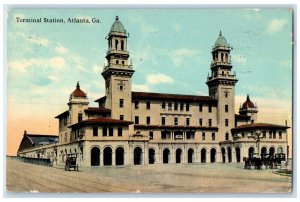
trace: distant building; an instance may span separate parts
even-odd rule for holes
[[[209,91],[209,96],[187,95],[159,93],[137,92],[132,92],[132,77],[135,71],[128,61],[127,41],[128,35],[124,27],[117,16],[107,37],[108,43],[108,50],[106,56],[108,63],[104,68],[102,74],[105,81],[105,95],[97,100],[98,107],[94,108],[89,107],[87,94],[82,91],[78,82],[75,90],[71,93],[68,104],[69,109],[56,117],[59,122],[59,144],[36,147],[20,147],[17,155],[25,157],[32,156],[38,158],[42,156],[36,156],[36,150],[42,149],[51,154],[55,165],[63,165],[67,155],[76,155],[80,166],[128,165],[174,163],[202,163],[225,162],[241,162],[243,158],[256,154],[268,153],[272,155],[287,152],[287,126],[261,123],[257,123],[257,117],[258,109],[248,97],[239,110],[239,114],[235,114],[235,86],[238,80],[232,70],[230,53],[232,49],[227,42],[221,32],[212,49],[212,60],[210,68],[211,72],[206,81]]]

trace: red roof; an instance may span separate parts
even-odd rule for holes
[[[71,94],[71,96],[78,97],[86,98],[87,97],[86,93],[83,92],[80,88],[79,82],[77,82],[76,88]]]
[[[106,96],[104,96],[96,100],[95,101],[95,102],[99,102],[102,103],[106,100]]]
[[[84,110],[84,112],[88,113],[89,114],[101,114],[106,113],[104,114],[112,112],[111,111],[111,110],[100,106],[98,107],[89,107],[89,108]]]
[[[134,122],[121,120],[114,119],[103,117],[99,117],[99,118],[83,120],[82,122],[79,122],[68,127],[73,127],[85,125],[92,124],[102,124],[107,125],[105,124],[109,125],[111,124],[112,125],[129,125],[133,123]]]
[[[209,96],[202,96],[190,95],[172,94],[158,93],[140,92],[132,92],[132,99],[149,99],[168,100],[176,100],[181,101],[200,102],[212,102],[217,103],[217,100]]]
[[[70,113],[69,112],[68,110],[56,116],[55,118],[58,118],[66,116]]]
[[[255,106],[251,100],[250,99],[248,94],[247,96],[247,100],[243,103],[242,108],[242,109],[255,108]]]
[[[263,123],[251,123],[253,124],[248,124],[239,126],[235,128],[232,128],[231,130],[236,132],[237,131],[242,131],[252,129],[287,129],[291,127],[286,126],[273,124]]]

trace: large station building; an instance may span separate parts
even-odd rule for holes
[[[55,117],[59,122],[59,133],[57,137],[36,135],[25,133],[19,148],[18,155],[25,158],[37,158],[50,159],[54,167],[63,165],[67,155],[76,155],[80,166],[101,166],[180,163],[242,162],[244,158],[255,154],[259,155],[263,153],[273,155],[277,153],[287,153],[287,126],[263,123],[257,123],[258,107],[251,101],[249,96],[245,97],[245,101],[240,107],[238,115],[235,111],[235,86],[238,80],[232,69],[230,53],[232,49],[228,44],[221,31],[212,49],[212,61],[210,67],[211,72],[206,81],[209,92],[208,96],[139,92],[132,91],[132,77],[135,71],[133,67],[129,62],[129,53],[127,49],[128,34],[117,16],[107,37],[108,43],[108,49],[106,54],[107,64],[104,68],[102,73],[105,83],[105,95],[96,100],[98,107],[89,107],[88,95],[80,88],[79,81],[70,96],[67,110]]]

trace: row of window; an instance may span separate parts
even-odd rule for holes
[[[271,129],[268,133],[268,138],[271,139],[276,139],[277,135],[277,131],[275,130],[271,131]],[[267,131],[262,131],[262,138],[266,138],[267,136]],[[278,135],[279,139],[282,139],[282,131],[278,131]],[[245,133],[243,131],[242,133],[242,137],[245,137]],[[253,135],[253,132],[251,132],[251,135]]]
[[[134,123],[136,124],[140,124],[140,121],[139,116],[135,116],[135,118]],[[166,125],[166,117],[161,117],[161,125]],[[146,123],[147,125],[151,124],[151,117],[147,116],[146,119]],[[178,117],[174,117],[174,121],[173,123],[174,125],[178,125]],[[185,125],[189,126],[190,124],[190,118],[186,118],[186,120]],[[202,126],[203,126],[203,120],[201,117],[199,120],[199,125]],[[212,119],[208,119],[208,126],[212,126]],[[225,126],[228,126],[228,119],[225,119]],[[123,116],[122,114],[120,117],[120,119],[122,115]]]
[[[102,130],[102,136],[106,137],[107,136],[114,136],[114,128],[112,127],[103,127]],[[123,135],[123,129],[124,128],[120,127],[118,128],[117,129],[117,134],[119,137]],[[93,127],[93,136],[97,136],[99,135],[98,130],[99,132],[98,127]]]
[[[161,139],[171,139],[171,131],[161,131]],[[181,131],[175,131],[174,134],[173,138],[176,139],[181,139],[185,138],[183,136],[183,132]],[[195,139],[195,132],[193,131],[187,131],[186,134],[186,139]],[[213,133],[211,133],[211,140],[215,140],[216,139],[216,135],[213,131]],[[202,132],[202,140],[206,140],[206,135],[208,135],[204,132]],[[153,131],[150,131],[149,134],[150,139],[153,139]]]

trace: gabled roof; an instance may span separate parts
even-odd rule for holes
[[[132,92],[132,99],[144,99],[148,100],[148,99],[167,100],[185,101],[192,102],[208,102],[217,103],[217,100],[209,96],[203,96],[191,95],[173,94],[158,93],[142,92]]]
[[[113,119],[104,117],[101,117],[97,118],[84,120],[81,122],[79,122],[68,127],[72,128],[75,127],[80,127],[86,125],[129,125],[134,123],[130,121],[129,121]]]
[[[56,142],[58,142],[58,137],[57,135],[53,135],[35,134],[27,134],[26,130],[25,132],[24,130],[24,134],[18,150],[19,151],[26,149],[34,148],[35,147],[49,144],[53,144]]]
[[[234,132],[250,130],[261,129],[287,129],[291,127],[286,126],[273,124],[265,123],[253,123],[251,124],[247,124],[239,126],[235,128],[232,128],[231,131]]]

